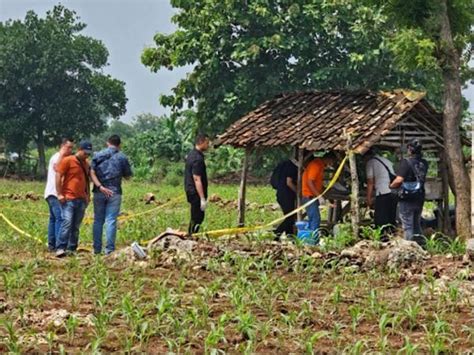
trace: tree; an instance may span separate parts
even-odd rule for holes
[[[384,41],[388,19],[380,8],[363,4],[360,0],[305,0],[245,1],[197,0],[172,0],[172,5],[179,10],[172,20],[179,28],[172,34],[156,34],[154,38],[157,47],[145,49],[142,55],[142,63],[154,71],[164,67],[171,70],[176,66],[193,65],[192,72],[175,87],[172,95],[165,95],[160,98],[162,104],[180,111],[185,105],[196,108],[200,127],[212,133],[219,132],[230,123],[264,101],[283,91],[307,89],[375,89],[405,87],[423,89],[427,80],[416,73],[402,73],[393,66],[393,58]]]
[[[474,49],[474,2],[470,0],[416,0],[412,1],[396,0],[382,1],[384,10],[393,23],[390,45],[398,65],[403,71],[422,70],[432,75],[442,78],[440,87],[443,94],[442,102],[443,110],[443,134],[449,171],[453,182],[452,186],[456,199],[456,230],[458,235],[463,238],[467,238],[471,235],[470,220],[471,207],[470,200],[470,180],[462,150],[461,135],[461,125],[463,106],[461,87],[466,80],[474,78],[474,70],[468,66]]]
[[[86,25],[77,21],[76,13],[58,5],[46,14],[46,18],[39,18],[33,11],[29,11],[23,21],[8,21],[0,24],[0,131],[8,141],[11,136],[24,136],[24,147],[33,138],[38,148],[40,173],[44,176],[46,171],[45,146],[57,142],[62,135],[82,137],[105,130],[108,117],[117,118],[125,112],[126,96],[123,82],[102,73],[101,69],[107,64],[108,51],[101,41],[80,34]]]

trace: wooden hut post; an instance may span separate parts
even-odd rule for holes
[[[249,158],[250,154],[250,148],[245,148],[245,155],[243,160],[243,164],[241,177],[239,193],[238,200],[238,226],[242,228],[245,224],[245,218],[246,196],[246,187],[248,171]]]
[[[297,208],[299,208],[302,204],[302,184],[303,166],[303,162],[304,156],[303,154],[304,150],[297,147],[296,146],[295,150],[297,158],[298,164],[297,188]],[[297,221],[301,221],[302,219],[302,211],[298,211],[297,214]]]
[[[357,171],[356,158],[354,153],[352,150],[352,138],[350,134],[346,134],[347,138],[347,151],[349,155],[349,159],[351,179],[351,218],[352,230],[355,236],[359,236],[359,226],[360,222],[359,209],[359,180]]]

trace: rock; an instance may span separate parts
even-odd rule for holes
[[[317,258],[318,259],[322,258],[322,254],[318,252],[315,252],[311,254],[312,259],[313,258]]]
[[[467,253],[463,255],[462,260],[463,265],[469,265],[471,263],[471,259],[469,255]]]
[[[153,201],[156,201],[155,195],[152,193],[146,193],[144,196],[143,200],[145,201],[145,204],[149,204]]]
[[[402,239],[396,239],[388,244],[393,244],[388,255],[387,266],[391,268],[396,268],[402,266],[410,266],[413,264],[417,264],[422,263],[430,258],[429,254],[423,249],[415,242]]]
[[[196,240],[186,239],[186,233],[180,231],[168,230],[157,237],[151,240],[148,244],[148,250],[156,248],[165,250],[168,249],[172,249],[184,251],[191,252],[197,244]]]
[[[466,254],[472,262],[473,260],[474,262],[474,238],[471,238],[467,240],[466,245]]]
[[[351,247],[344,250],[340,253],[340,258],[346,260],[345,264],[360,265],[364,268],[381,267],[397,268],[401,266],[411,266],[414,264],[422,263],[429,258],[429,254],[424,250],[415,242],[408,241],[398,238],[386,243],[380,243],[364,240]]]
[[[217,203],[223,201],[221,197],[216,194],[212,194],[208,199],[209,202],[213,203]]]

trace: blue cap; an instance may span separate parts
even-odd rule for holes
[[[87,154],[91,155],[93,151],[92,150],[92,146],[91,142],[87,141],[88,140],[84,140],[79,143],[79,149],[84,150]]]

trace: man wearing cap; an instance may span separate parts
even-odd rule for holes
[[[122,178],[129,178],[132,174],[131,168],[127,157],[120,150],[121,140],[118,135],[111,135],[107,141],[107,147],[94,155],[91,165],[91,176],[94,186],[93,190],[94,194],[93,202],[94,208],[93,241],[94,253],[99,255],[102,251],[102,237],[104,222],[106,225],[106,238],[105,255],[112,253],[115,249],[115,244],[117,228],[117,218],[119,214],[122,198]]]
[[[418,140],[416,139],[407,144],[409,158],[402,160],[398,168],[395,180],[391,183],[390,188],[401,188],[399,195],[400,200],[399,205],[399,213],[402,223],[404,231],[405,240],[414,240],[421,244],[425,243],[422,239],[414,237],[422,235],[421,222],[421,217],[425,196],[425,192],[424,185],[428,169],[428,162],[422,158],[422,146]]]
[[[90,186],[89,182],[90,168],[87,159],[92,153],[92,144],[88,141],[80,141],[78,152],[74,155],[63,158],[56,169],[56,188],[59,202],[61,203],[62,213],[62,218],[61,231],[56,246],[56,257],[63,257],[77,249],[79,236],[79,229],[84,216],[85,210],[90,200]]]

